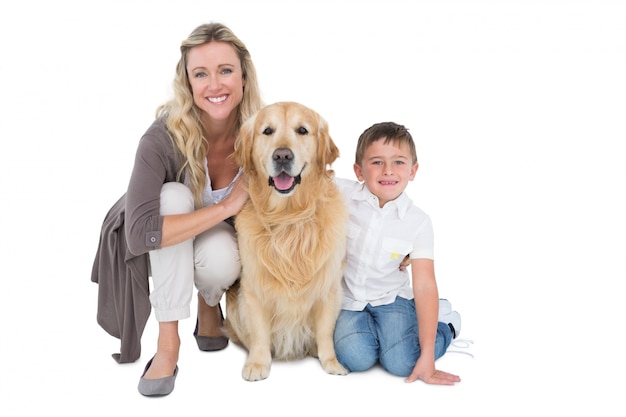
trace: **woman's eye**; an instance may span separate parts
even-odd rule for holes
[[[199,72],[194,74],[194,78],[202,78],[206,76],[206,73],[202,72]]]
[[[232,70],[228,68],[224,68],[223,70],[222,68],[221,74],[231,74],[233,71]]]

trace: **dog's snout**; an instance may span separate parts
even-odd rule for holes
[[[273,154],[273,158],[274,162],[281,165],[285,165],[291,163],[294,157],[293,152],[288,148],[279,148],[275,150]]]

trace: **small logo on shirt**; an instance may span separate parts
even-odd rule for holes
[[[393,252],[390,257],[391,260],[398,260],[404,257],[401,254]]]

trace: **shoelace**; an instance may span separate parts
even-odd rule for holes
[[[450,346],[451,347],[457,349],[457,350],[452,350],[448,349],[446,353],[457,353],[467,355],[473,358],[474,358],[474,355],[467,351],[463,350],[458,350],[459,349],[468,349],[474,344],[473,340],[465,339],[460,339],[456,340],[453,340]]]

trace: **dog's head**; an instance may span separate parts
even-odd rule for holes
[[[266,106],[244,123],[235,144],[235,160],[251,180],[259,178],[281,195],[290,195],[306,176],[317,175],[324,175],[328,166],[338,158],[339,150],[329,135],[327,122],[316,112],[301,104],[293,102],[279,102]],[[257,186],[251,182],[250,186]]]

